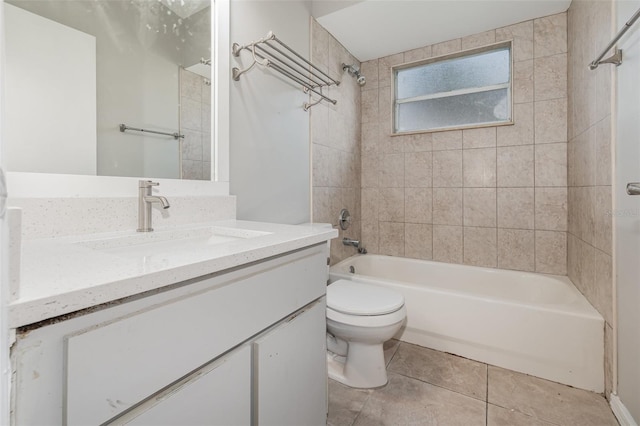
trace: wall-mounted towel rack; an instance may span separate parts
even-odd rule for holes
[[[618,41],[628,30],[640,17],[640,9],[638,9],[630,19],[624,25],[605,48],[598,57],[589,64],[590,70],[595,70],[600,64],[609,63],[618,66],[622,64],[622,49],[615,49],[614,54],[606,59],[602,59],[606,54]]]
[[[128,126],[125,124],[120,124],[119,126],[120,132],[124,132],[128,130],[140,132],[157,134],[162,135],[170,136],[177,140],[181,138],[184,138],[184,135],[177,133],[179,132],[170,133],[144,129],[140,128],[136,128]]]
[[[336,105],[337,101],[326,96],[322,92],[322,88],[340,84],[340,82],[332,78],[277,38],[273,32],[269,32],[266,37],[245,45],[233,44],[232,52],[235,57],[239,57],[241,50],[248,50],[252,55],[253,62],[244,69],[233,67],[233,80],[238,81],[241,75],[253,68],[256,64],[273,69],[291,80],[295,83],[301,85],[305,93],[313,93],[319,97],[318,101],[311,103],[305,103],[303,107],[305,111],[323,100]]]

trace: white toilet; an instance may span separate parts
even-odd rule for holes
[[[347,280],[338,280],[327,287],[327,340],[329,377],[348,386],[356,388],[376,388],[388,383],[383,351],[383,343],[392,338],[402,325],[406,317],[404,298],[401,294],[381,287]]]

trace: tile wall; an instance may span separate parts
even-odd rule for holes
[[[370,252],[455,263],[566,275],[567,231],[567,16],[562,13],[365,62],[361,66],[368,83],[362,88],[361,182],[362,186],[362,239]],[[505,40],[513,40],[513,104],[514,125],[398,136],[391,136],[393,82],[391,76],[391,66],[486,45]]]
[[[612,258],[612,190],[612,140],[611,136],[612,110],[612,78],[615,67],[604,65],[593,71],[587,67],[594,57],[611,39],[615,30],[611,24],[613,3],[609,0],[596,1],[574,0],[568,11],[568,38],[570,55],[568,66],[568,230],[568,276],[605,319],[605,395],[609,397],[612,387],[613,325]]]
[[[356,248],[343,246],[341,242],[343,236],[360,240],[360,88],[353,77],[342,71],[342,63],[360,65],[358,60],[352,55],[332,36],[314,20],[312,20],[312,47],[311,62],[342,83],[337,87],[332,87],[324,92],[331,98],[337,100],[336,106],[324,101],[310,109],[311,120],[312,160],[313,222],[332,223],[337,228],[339,211],[344,207],[350,211],[353,221],[348,230],[340,232],[339,237],[331,241],[331,263],[333,264],[356,253]]]
[[[206,78],[180,67],[180,128],[185,137],[181,140],[181,171],[183,179],[204,180],[211,180],[211,146],[212,142],[211,133],[211,86],[206,83]]]

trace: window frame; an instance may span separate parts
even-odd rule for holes
[[[391,67],[391,79],[393,86],[391,91],[391,106],[392,110],[391,129],[391,136],[396,136],[457,130],[504,126],[514,125],[513,96],[514,64],[512,39],[479,47],[425,59],[396,65]],[[398,88],[397,81],[397,73],[402,70],[473,55],[499,49],[504,47],[508,48],[510,57],[509,82],[502,84],[457,90],[413,97],[397,101],[397,95]],[[485,92],[503,88],[508,88],[508,98],[509,118],[504,121],[464,124],[427,129],[421,129],[406,131],[396,131],[396,125],[399,105],[411,102],[450,97],[460,95]]]

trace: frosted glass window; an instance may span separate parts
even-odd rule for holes
[[[511,103],[510,99],[511,71],[510,45],[503,45],[490,50],[474,51],[464,55],[447,58],[415,66],[394,70],[395,82],[395,97],[394,132],[405,132],[477,125],[511,121]]]

